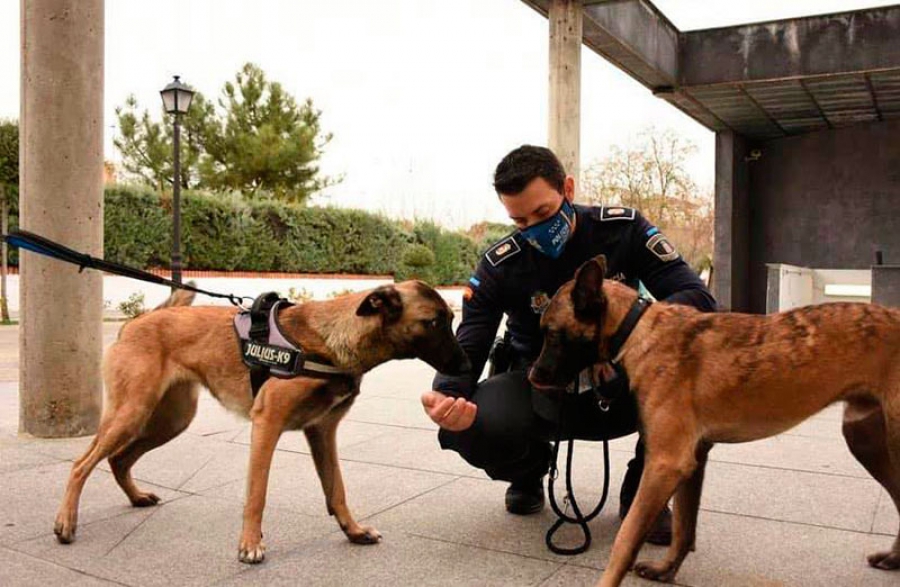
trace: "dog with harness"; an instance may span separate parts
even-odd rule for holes
[[[60,543],[71,543],[76,533],[79,498],[88,476],[100,461],[107,458],[116,480],[135,507],[157,505],[159,497],[136,486],[130,470],[143,454],[175,438],[187,428],[195,415],[201,386],[206,388],[228,409],[249,418],[252,423],[248,485],[238,559],[245,563],[261,563],[265,556],[261,525],[270,467],[278,439],[284,430],[304,430],[331,514],[352,543],[375,544],[382,537],[375,528],[358,524],[347,506],[336,446],[336,428],[358,394],[364,373],[391,359],[419,358],[442,373],[460,373],[470,367],[451,330],[452,312],[436,290],[419,281],[408,281],[330,300],[293,305],[271,293],[258,297],[249,311],[221,306],[190,306],[194,294],[178,290],[161,306],[125,324],[104,358],[105,401],[98,432],[84,455],[74,463],[53,529]]]

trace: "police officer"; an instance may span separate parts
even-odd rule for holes
[[[635,210],[623,207],[586,207],[573,204],[574,182],[549,148],[525,145],[509,153],[496,168],[493,187],[518,230],[490,247],[481,260],[464,293],[463,316],[456,335],[472,364],[471,373],[455,377],[437,374],[431,391],[424,393],[421,400],[428,416],[440,426],[439,439],[442,448],[456,451],[471,464],[486,471],[491,478],[511,482],[506,493],[506,509],[513,514],[534,514],[544,507],[543,476],[547,473],[550,455],[549,439],[554,437],[560,412],[559,402],[531,389],[525,373],[543,346],[538,320],[557,288],[570,279],[581,264],[601,253],[607,258],[607,276],[637,288],[639,280],[656,299],[713,311],[716,303],[707,289],[662,233]],[[600,410],[592,394],[577,395],[577,407],[567,411],[565,436],[587,439],[613,438],[637,431],[637,410],[629,393],[614,402],[608,411]],[[512,351],[511,370],[478,383],[504,313],[507,317],[507,338]],[[624,517],[636,493],[643,466],[643,444],[638,440],[635,457],[629,464],[620,492],[620,515]],[[671,514],[665,510],[647,540],[663,545],[671,540]]]

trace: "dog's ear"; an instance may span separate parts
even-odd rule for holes
[[[575,274],[575,284],[571,292],[571,296],[576,317],[584,321],[594,321],[599,320],[606,305],[606,298],[602,289],[603,281],[606,271],[606,260],[604,255],[600,255],[583,264]]]
[[[403,310],[402,300],[398,291],[392,286],[380,286],[367,295],[356,311],[356,315],[363,316],[382,315],[386,323],[396,321],[401,317]]]

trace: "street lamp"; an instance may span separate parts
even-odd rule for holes
[[[191,88],[180,81],[180,77],[176,75],[173,81],[160,91],[166,113],[174,115],[173,149],[174,153],[173,200],[173,236],[171,266],[172,282],[181,283],[181,226],[180,203],[181,176],[180,157],[180,116],[188,112],[194,92]]]

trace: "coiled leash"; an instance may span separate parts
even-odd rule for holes
[[[211,297],[226,299],[236,306],[244,308],[244,299],[252,302],[254,298],[219,293],[201,289],[189,284],[179,283],[151,273],[121,264],[90,256],[79,252],[41,236],[24,230],[13,230],[9,234],[1,236],[9,245],[63,261],[79,266],[79,272],[87,268],[103,271],[131,278],[203,294]]]
[[[548,494],[550,505],[558,518],[548,530],[545,539],[546,545],[549,550],[560,555],[571,556],[581,554],[590,548],[592,537],[588,523],[598,516],[607,501],[610,479],[609,447],[607,439],[603,439],[604,477],[602,494],[596,506],[587,516],[583,515],[575,497],[572,482],[572,471],[574,438],[570,437],[568,441],[566,463],[566,494],[564,498],[567,510],[570,505],[575,516],[569,515],[561,509],[555,497],[554,484],[558,476],[558,454],[562,439],[564,423],[564,415],[567,404],[574,400],[575,396],[567,393],[560,406],[557,434],[551,453],[551,462],[548,480]],[[564,548],[553,543],[554,534],[566,523],[578,525],[584,537],[581,545],[571,548]]]

